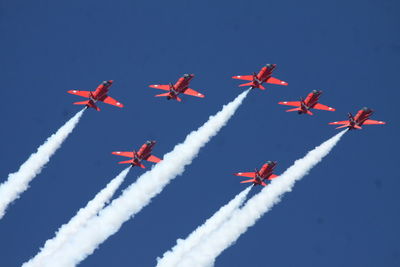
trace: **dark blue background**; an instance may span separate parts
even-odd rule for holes
[[[327,122],[346,119],[346,114],[367,106],[377,110],[373,119],[388,121],[386,126],[366,126],[363,130],[348,133],[333,151],[278,205],[218,258],[216,266],[400,266],[399,230],[400,220],[399,206],[398,117],[400,50],[399,21],[399,2],[394,0],[376,1],[120,1],[4,1],[0,2],[0,48],[1,103],[0,174],[3,182],[51,134],[80,109],[70,103],[84,99],[65,93],[71,89],[92,90],[103,80],[116,80],[109,94],[125,104],[124,110],[101,103],[102,112],[88,110],[75,130],[20,199],[13,204],[0,222],[1,266],[18,266],[34,255],[47,239],[81,207],[123,169],[109,152],[137,148],[148,139],[158,140],[154,155],[162,156],[242,91],[230,76],[257,72],[266,62],[279,64],[274,76],[290,83],[288,87],[269,85],[267,91],[253,90],[230,122],[200,153],[199,157],[146,208],[80,265],[85,266],[155,266],[156,258],[174,245],[177,238],[186,236],[243,188],[232,172],[251,171],[268,160],[278,160],[278,174],[315,146],[337,133]],[[204,100],[184,95],[184,102],[180,103],[152,97],[161,91],[146,87],[150,84],[174,82],[184,73],[196,73],[191,87],[205,94]],[[325,90],[320,102],[336,108],[336,112],[316,111],[314,117],[285,112],[285,106],[278,106],[277,102],[306,96],[313,89]],[[134,181],[143,171],[135,167],[130,173],[123,187]]]

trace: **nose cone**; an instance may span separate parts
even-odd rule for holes
[[[313,92],[312,90],[313,94],[319,95],[323,93],[322,92],[321,90],[313,90]]]
[[[363,107],[362,110],[366,112],[373,112],[373,110],[367,107]]]
[[[265,66],[268,68],[275,68],[276,66],[276,64],[266,64]]]
[[[193,78],[194,76],[194,74],[184,74],[183,77],[186,78]]]
[[[155,144],[157,142],[153,140],[149,141],[147,141],[146,144],[151,145]]]
[[[113,80],[109,80],[107,81],[103,81],[102,84],[105,85],[111,85],[113,82]]]

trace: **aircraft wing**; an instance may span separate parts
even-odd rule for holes
[[[129,157],[133,158],[134,156],[133,152],[128,152],[114,151],[116,152],[112,152],[112,154],[120,156]]]
[[[328,124],[332,125],[343,124],[347,124],[350,122],[348,121],[339,121],[335,122],[331,122]]]
[[[370,120],[369,119],[363,122],[365,123],[362,124],[366,125],[379,124],[386,124],[386,123],[382,121]]]
[[[157,157],[153,155],[151,155],[144,160],[146,160],[150,162],[152,162],[157,163],[161,161],[162,160]]]
[[[312,108],[322,110],[331,111],[335,111],[335,109],[319,103],[315,104]]]
[[[293,101],[287,102],[289,101],[282,101],[284,102],[280,102],[277,104],[292,106],[300,107],[301,106],[301,102],[299,101]]]
[[[255,176],[255,172],[241,172],[233,174],[237,176],[249,177],[254,178]]]
[[[121,109],[124,105],[111,97],[109,96],[107,96],[103,99],[99,101],[101,101],[105,103],[119,107],[121,107]]]
[[[271,180],[280,176],[273,174],[272,174],[268,177],[268,180]]]
[[[204,98],[204,95],[190,88],[187,88],[184,92],[184,94],[198,97],[203,98]]]
[[[88,91],[83,91],[75,90],[71,90],[69,91],[68,92],[68,93],[84,97],[88,98],[90,97],[90,93],[92,92]]]
[[[268,83],[282,85],[288,85],[288,83],[286,82],[273,77],[271,77],[267,79],[266,82]]]
[[[148,86],[152,88],[159,89],[169,91],[170,89],[170,85],[162,85],[156,84],[154,85],[150,85]]]
[[[252,75],[240,75],[236,76],[231,77],[234,79],[245,80],[252,81],[254,76]]]

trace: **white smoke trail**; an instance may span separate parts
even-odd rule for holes
[[[87,221],[98,213],[112,197],[116,191],[122,183],[126,177],[130,169],[130,166],[124,170],[117,176],[113,179],[90,201],[89,201],[85,207],[80,209],[74,217],[70,219],[68,223],[61,226],[57,232],[55,237],[46,241],[44,246],[38,254],[27,262],[22,265],[24,267],[33,267],[35,266],[40,267],[49,255],[50,255],[66,242],[70,236],[74,234],[82,227],[86,225]]]
[[[110,236],[118,231],[124,222],[131,218],[143,208],[148,205],[152,198],[159,194],[168,183],[177,176],[182,174],[186,165],[189,165],[199,152],[200,149],[229,121],[250,90],[246,90],[230,103],[226,105],[215,115],[210,117],[208,121],[202,126],[188,135],[183,143],[176,145],[172,151],[165,155],[163,160],[159,163],[151,170],[139,177],[137,181],[126,189],[120,197],[116,199],[107,207],[101,211],[98,216],[91,219],[88,223],[86,227],[82,229],[57,251],[53,255],[43,266],[74,266],[93,253],[96,248]]]
[[[49,161],[51,156],[56,152],[63,142],[73,130],[76,125],[79,121],[84,111],[84,108],[63,125],[56,133],[51,136],[38,148],[37,152],[33,154],[22,164],[17,172],[9,174],[7,181],[6,181],[0,185],[0,219],[4,216],[6,207],[19,197],[21,193],[28,189],[30,181],[34,179],[41,171],[45,164]]]
[[[337,143],[347,130],[344,130],[312,150],[304,157],[298,160],[282,174],[279,178],[274,180],[271,184],[264,188],[261,192],[249,199],[245,205],[234,213],[231,218],[227,221],[216,231],[205,239],[200,245],[193,249],[191,253],[187,254],[177,267],[184,267],[188,266],[195,267],[199,267],[212,266],[217,256],[221,254],[224,250],[233,244],[242,234],[246,232],[248,228],[255,224],[258,219],[280,201],[284,193],[291,191],[296,181],[302,178],[318,163],[326,156]]]
[[[184,240],[180,239],[177,240],[177,244],[169,251],[165,252],[162,258],[158,260],[157,267],[175,267],[177,263],[181,260],[183,256],[187,253],[194,247],[199,244],[202,240],[219,227],[232,216],[233,212],[241,206],[246,199],[247,196],[250,191],[251,187],[248,187],[240,193],[228,203],[220,208],[218,211],[203,224],[201,225],[194,231]]]

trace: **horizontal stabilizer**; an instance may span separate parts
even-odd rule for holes
[[[89,100],[85,101],[75,102],[72,104],[79,105],[85,105],[89,104]]]
[[[100,108],[90,100],[85,101],[77,102],[76,102],[72,104],[79,105],[88,105],[86,106],[91,107],[97,110],[98,111],[100,111]]]
[[[300,111],[301,111],[301,108],[295,108],[291,109],[285,111],[287,112]]]
[[[255,179],[252,179],[248,180],[242,181],[239,183],[254,183],[257,181]]]
[[[350,126],[350,124],[347,124],[340,126],[334,129],[338,129],[348,127]],[[358,127],[361,129],[361,127],[357,126]]]
[[[253,82],[249,82],[249,83],[240,84],[239,87],[250,86],[254,86]]]
[[[156,95],[154,96],[157,97],[169,96],[169,93],[165,93]]]
[[[125,161],[117,162],[120,164],[132,164],[133,162],[133,160],[129,160]]]
[[[259,84],[257,86],[252,82],[248,82],[250,83],[247,83],[239,85],[239,87],[250,86],[254,88],[258,88],[262,90],[265,90],[265,87],[263,85]]]

